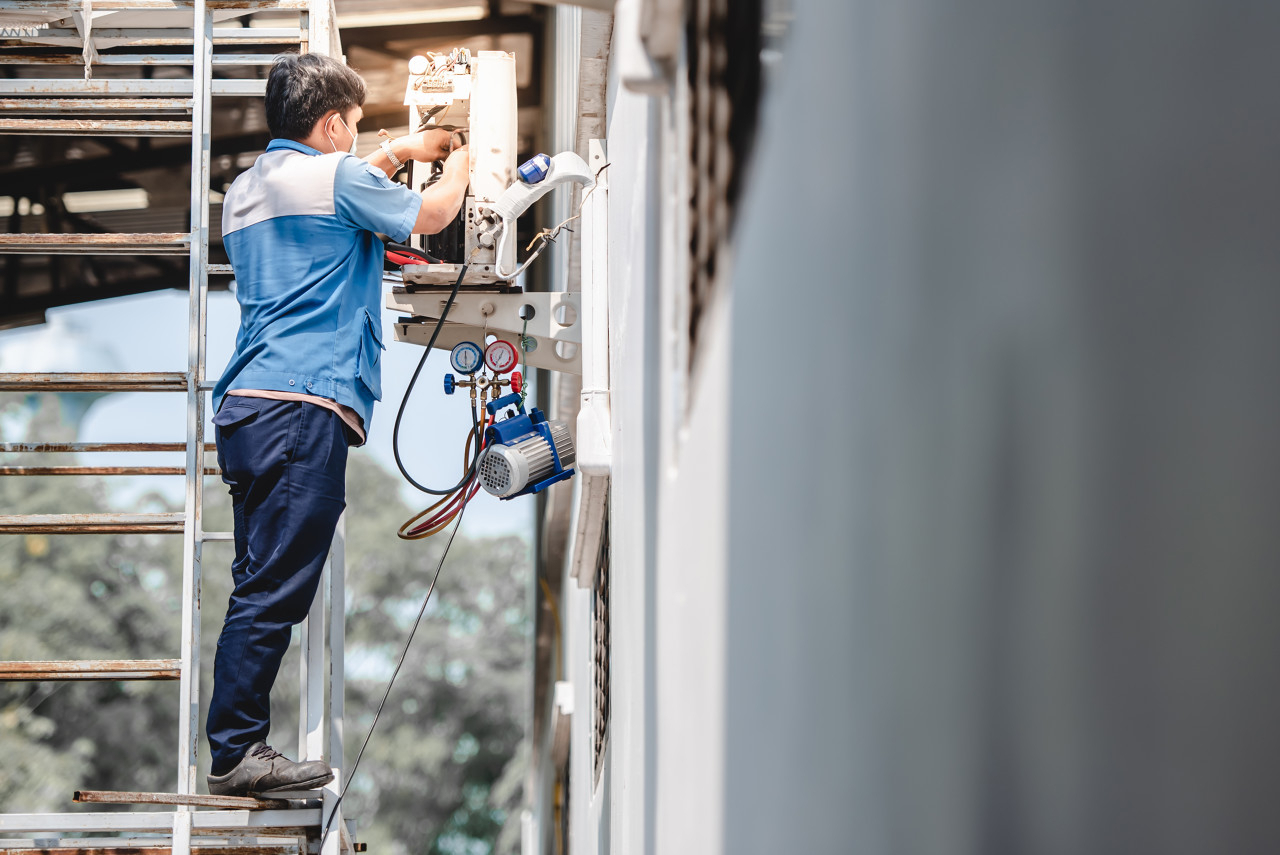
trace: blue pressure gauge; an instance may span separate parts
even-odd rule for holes
[[[478,345],[467,340],[455,346],[451,352],[450,361],[454,370],[462,374],[472,375],[483,365],[483,352]]]

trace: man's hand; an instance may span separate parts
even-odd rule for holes
[[[409,158],[419,162],[432,162],[449,158],[452,147],[452,133],[447,130],[436,128],[409,135],[400,139],[407,143]]]

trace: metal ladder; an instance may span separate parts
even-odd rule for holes
[[[87,254],[188,255],[190,260],[187,370],[180,373],[82,373],[0,374],[0,392],[182,392],[187,396],[185,443],[127,443],[34,442],[0,444],[3,453],[185,452],[185,467],[3,466],[1,475],[116,474],[184,474],[186,490],[184,513],[0,515],[0,534],[174,533],[184,536],[180,658],[175,659],[13,662],[0,663],[0,681],[178,680],[180,709],[176,789],[172,794],[76,793],[77,801],[169,805],[168,810],[88,813],[0,814],[0,835],[36,834],[40,837],[0,837],[0,855],[63,850],[106,851],[123,848],[188,855],[194,847],[210,854],[228,846],[245,853],[337,855],[358,849],[337,805],[343,779],[344,532],[341,522],[319,591],[302,631],[299,755],[329,761],[336,775],[320,799],[262,801],[197,795],[201,549],[205,541],[232,540],[232,533],[204,531],[202,521],[203,477],[218,470],[206,466],[206,396],[214,386],[205,376],[208,274],[231,274],[229,266],[208,264],[211,98],[223,95],[263,95],[265,80],[213,79],[215,66],[268,66],[272,53],[214,54],[214,45],[290,45],[341,57],[331,0],[0,0],[0,12],[42,20],[46,25],[0,33],[6,41],[20,35],[19,47],[0,47],[0,60],[10,67],[34,69],[53,61],[66,68],[67,57],[22,51],[29,45],[80,49],[85,78],[15,77],[0,79],[0,133],[30,135],[191,136],[190,230],[186,233],[118,234],[0,234],[0,254]],[[215,27],[215,12],[249,13],[257,10],[297,13],[298,27]],[[94,66],[142,68],[160,65],[191,66],[191,79],[93,79]],[[142,28],[95,27],[104,12],[157,12],[156,25]],[[191,44],[191,54],[97,52],[114,48],[144,48]],[[321,851],[320,828],[332,826]],[[112,837],[64,837],[97,833],[124,835]],[[182,115],[186,118],[157,120],[152,115]]]

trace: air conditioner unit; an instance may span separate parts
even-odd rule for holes
[[[414,237],[415,246],[444,263],[408,266],[404,272],[404,284],[452,286],[463,263],[470,261],[463,286],[489,286],[481,290],[504,288],[509,285],[498,277],[498,267],[508,270],[515,268],[515,240],[500,244],[492,238],[498,226],[492,207],[516,179],[517,135],[516,61],[513,53],[501,51],[480,51],[474,54],[464,47],[446,53],[415,56],[410,62],[405,98],[411,130],[445,129],[457,134],[457,142],[470,145],[470,184],[466,200],[455,222],[436,235]],[[440,176],[438,164],[410,163],[408,177],[410,187],[419,192]]]

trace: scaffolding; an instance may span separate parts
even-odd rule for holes
[[[106,852],[125,849],[143,855],[231,852],[241,855],[335,855],[360,850],[338,807],[343,781],[343,699],[344,589],[343,530],[340,522],[319,593],[302,628],[299,754],[302,759],[324,759],[334,768],[335,780],[322,791],[279,795],[269,800],[198,795],[200,588],[203,543],[233,540],[233,533],[203,530],[203,478],[219,470],[206,462],[206,397],[214,385],[205,376],[205,327],[209,275],[231,273],[229,266],[209,264],[211,98],[221,96],[263,96],[265,79],[214,79],[212,69],[221,66],[269,66],[276,51],[289,48],[341,56],[330,0],[0,0],[0,62],[17,74],[0,80],[0,133],[25,135],[138,136],[191,137],[190,227],[188,233],[0,234],[0,254],[185,255],[190,259],[186,372],[0,374],[0,391],[36,393],[95,392],[166,392],[186,395],[186,442],[29,442],[0,444],[4,454],[185,451],[185,466],[3,466],[0,475],[184,475],[186,491],[183,513],[0,514],[0,534],[166,533],[183,535],[181,647],[178,659],[0,662],[0,681],[177,680],[180,710],[174,793],[76,792],[76,802],[161,806],[137,811],[0,814],[0,852],[12,855],[34,852]],[[227,26],[253,11],[297,15],[297,26]],[[152,79],[150,68],[189,65],[191,78]],[[83,65],[83,78],[40,75],[43,67]],[[133,70],[135,76],[94,79],[95,66]],[[190,54],[133,52],[159,47],[190,46]],[[146,20],[146,27],[112,26],[112,13],[124,13],[123,24]],[[214,52],[215,46],[259,52]]]

